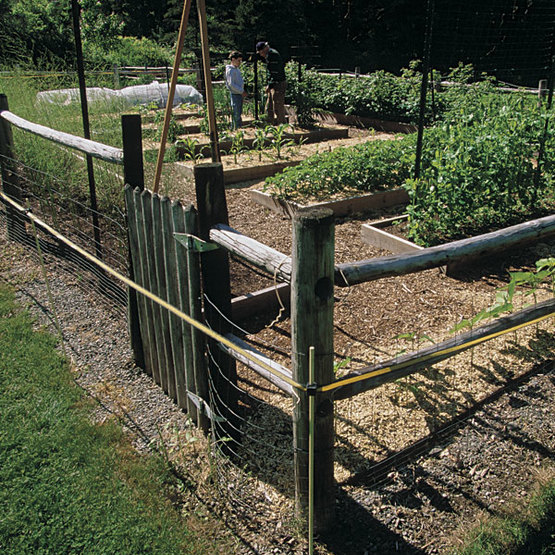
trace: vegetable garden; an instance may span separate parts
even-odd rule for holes
[[[301,237],[310,214],[302,212],[292,221],[251,203],[247,185],[230,189],[214,205],[227,208],[204,223],[203,240],[220,246],[216,259],[222,262],[231,251],[230,288],[235,300],[269,288],[260,313],[239,322],[224,301],[222,320],[209,324],[212,330],[238,337],[265,369],[266,377],[252,360],[240,360],[236,375],[227,371],[214,343],[209,342],[205,355],[214,381],[208,384],[209,395],[195,407],[202,413],[203,402],[210,408],[215,472],[221,495],[234,505],[238,521],[246,514],[261,527],[269,525],[279,539],[283,523],[292,517],[296,489],[298,514],[303,516],[309,490],[304,471],[310,451],[303,418],[310,402],[306,385],[345,387],[331,404],[325,391],[316,391],[316,438],[330,440],[330,419],[336,431],[326,452],[336,451],[330,482],[316,493],[317,522],[323,531],[333,519],[329,496],[336,486],[346,492],[353,481],[376,470],[377,465],[452,422],[470,407],[537,363],[553,358],[553,327],[549,318],[553,294],[553,224],[549,218],[555,205],[552,113],[547,104],[524,92],[503,93],[489,80],[476,84],[460,80],[437,93],[428,107],[419,175],[415,175],[417,136],[406,135],[323,151],[265,181],[266,190],[285,200],[312,201],[404,188],[408,191],[408,237],[425,247],[498,230],[543,217],[530,251],[495,258],[467,271],[465,284],[432,269],[445,263],[436,261],[423,274],[402,274],[353,286],[350,273],[388,258],[383,251],[360,242],[360,219],[403,215],[399,207],[335,221],[323,235],[332,238],[325,262],[318,261],[322,253]],[[382,74],[367,79],[318,75],[306,70],[292,83],[290,95],[299,99],[296,110],[321,108],[415,123],[419,83],[413,69],[400,78]],[[507,329],[519,326],[529,298],[535,302],[524,322],[543,321],[468,352],[427,367],[437,353],[467,341],[456,327],[462,319],[469,327],[514,308],[518,313],[504,324]],[[63,176],[70,167],[83,176],[78,158],[36,146],[14,129],[14,146],[24,165]],[[98,183],[101,211],[108,210],[126,229],[121,181],[104,169]],[[199,205],[198,180],[196,195],[191,181],[173,175],[162,186],[174,201]],[[50,220],[43,183],[34,178],[21,186],[35,213]],[[67,188],[51,208],[60,218],[71,196],[87,197],[77,182],[64,184]],[[271,147],[273,130],[261,127],[276,158],[292,146],[282,134]],[[216,291],[203,297],[204,312],[222,312]],[[309,379],[306,348],[314,340],[317,376]],[[289,317],[287,280],[298,298],[304,295],[315,305],[292,304]],[[239,155],[246,135],[233,134],[230,156]],[[229,398],[221,395],[230,380],[239,404],[227,405]],[[100,137],[113,118],[99,113],[97,130]],[[273,372],[294,382],[293,392],[278,379],[266,380]],[[180,447],[179,459],[187,466],[192,446]],[[354,386],[370,378],[373,384],[354,397]],[[191,147],[193,172],[205,172]],[[266,253],[262,271],[251,253]],[[171,379],[160,376],[160,383],[171,394]],[[372,89],[372,104],[363,99],[362,90]],[[505,269],[530,271],[506,278]],[[256,241],[243,247],[241,234]],[[30,173],[23,165],[16,170],[21,177]],[[149,178],[149,159],[145,159],[145,183]],[[404,371],[419,363],[419,374]],[[299,337],[299,324],[311,330]],[[330,461],[319,451],[320,465]],[[219,226],[229,223],[241,233]],[[206,262],[214,254],[204,253],[200,257]],[[518,284],[528,295],[516,295]],[[289,415],[296,414],[292,433]],[[255,150],[253,162],[265,154]],[[311,317],[325,313],[317,324]],[[268,311],[278,298],[278,310]],[[192,396],[181,405],[190,408]],[[286,271],[293,258],[295,270]],[[194,396],[200,392],[185,384]],[[54,156],[61,166],[52,168]],[[426,353],[420,348],[433,342]],[[293,371],[286,369],[291,356]]]

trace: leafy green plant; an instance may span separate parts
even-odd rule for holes
[[[347,357],[342,360],[334,363],[333,369],[335,377],[339,375],[342,371],[348,367],[351,362],[351,357]]]
[[[429,246],[510,225],[553,212],[555,205],[555,192],[552,175],[547,171],[540,174],[535,166],[535,157],[546,126],[553,116],[537,106],[535,101],[517,93],[509,95],[498,92],[490,81],[486,81],[469,87],[457,87],[449,92],[451,109],[444,114],[443,121],[426,131],[424,137],[421,171],[418,179],[407,179],[406,186],[411,201],[408,210],[410,218],[409,237],[420,245]]]
[[[234,159],[234,163],[237,164],[237,157],[239,154],[248,150],[244,143],[244,131],[238,130],[233,134],[232,141],[230,149],[230,153],[232,154]]]
[[[415,138],[410,136],[392,140],[374,140],[352,147],[341,147],[329,152],[321,153],[311,156],[295,167],[287,168],[281,173],[266,179],[264,189],[282,198],[290,199],[311,198],[322,200],[341,192],[371,192],[400,187],[409,176],[414,163],[414,148]]]
[[[176,146],[180,151],[185,159],[191,161],[195,164],[204,157],[198,150],[199,140],[193,137],[183,136],[176,142]]]
[[[259,163],[262,159],[262,153],[266,148],[267,142],[266,129],[259,127],[255,127],[254,134],[253,146],[258,155]]]
[[[298,75],[298,64],[292,63],[287,65],[288,90],[287,95],[289,102],[296,106],[300,124],[309,124],[315,109],[355,115],[415,123],[418,121],[419,109],[421,74],[416,70],[417,62],[415,62],[410,70],[404,70],[402,77],[383,71],[378,71],[369,75],[356,78],[348,76],[326,75],[302,67],[300,81]],[[428,121],[432,121],[435,113],[441,112],[443,103],[438,99],[433,107],[431,97],[428,97],[426,112]]]
[[[282,155],[283,149],[294,145],[294,140],[286,136],[289,129],[289,124],[280,124],[276,126],[270,125],[266,127],[266,133],[270,141],[270,146],[275,153],[277,159],[281,159]]]
[[[555,297],[555,259],[554,257],[537,260],[535,271],[523,272],[509,272],[510,280],[506,286],[499,288],[496,292],[495,302],[489,307],[482,310],[470,318],[462,320],[452,327],[450,332],[455,333],[464,329],[471,329],[477,324],[485,320],[492,318],[496,318],[505,313],[511,312],[514,307],[514,299],[516,294],[519,293],[525,296],[535,296],[539,286],[547,282],[550,286],[552,292]]]

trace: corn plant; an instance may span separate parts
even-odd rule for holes
[[[257,127],[254,132],[254,137],[253,146],[257,153],[259,162],[261,162],[262,158],[262,154],[266,147],[267,139],[266,130],[265,128]]]
[[[244,132],[239,130],[234,135],[232,139],[232,143],[230,148],[230,152],[234,158],[234,163],[237,164],[237,155],[248,150],[244,143]]]
[[[182,152],[185,159],[191,161],[196,165],[197,161],[203,158],[202,154],[198,150],[199,140],[193,137],[185,137],[176,141],[176,146],[181,149]]]
[[[281,124],[276,126],[267,126],[265,130],[270,139],[270,144],[275,152],[277,159],[281,159],[283,150],[285,148],[293,146],[295,144],[293,139],[287,138],[286,133],[289,126],[286,124]]]

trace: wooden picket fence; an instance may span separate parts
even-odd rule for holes
[[[197,214],[192,206],[185,207],[179,203],[145,190],[127,185],[125,189],[125,200],[127,212],[131,262],[136,283],[196,320],[201,320],[200,273],[198,254],[195,250],[194,238],[197,234]],[[139,294],[137,300],[140,335],[142,341],[145,370],[181,408],[186,409],[193,421],[204,428],[208,428],[208,421],[205,417],[209,410],[206,403],[208,387],[203,348],[204,340],[200,332],[160,305]],[[175,234],[180,234],[183,242],[176,240]]]

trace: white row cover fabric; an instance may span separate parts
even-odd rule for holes
[[[108,101],[121,102],[124,106],[145,105],[154,103],[159,107],[165,107],[168,99],[168,84],[155,81],[147,85],[139,85],[126,87],[120,90],[115,90],[102,87],[95,87],[87,88],[87,102]],[[79,89],[62,89],[38,92],[36,97],[37,103],[47,103],[65,105],[80,101]],[[177,84],[172,106],[183,104],[203,104],[203,97],[193,86]]]

